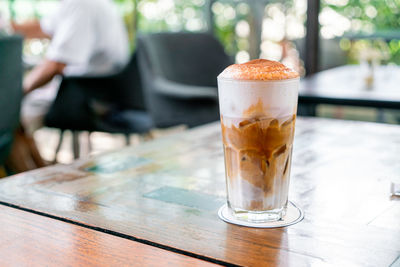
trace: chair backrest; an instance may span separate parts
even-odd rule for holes
[[[218,103],[215,98],[206,99],[194,97],[190,99],[175,97],[171,95],[167,96],[160,93],[160,89],[163,82],[170,81],[178,84],[181,89],[187,87],[188,91],[192,89],[199,90],[203,87],[214,87],[217,92],[217,76],[222,70],[232,63],[231,58],[225,53],[221,44],[211,35],[207,33],[157,33],[155,34],[143,35],[138,37],[137,51],[139,58],[139,66],[143,85],[146,104],[153,121],[157,127],[167,127],[179,124],[184,124],[192,127],[217,120],[219,116],[218,109]],[[171,87],[173,83],[169,83]]]
[[[205,33],[156,33],[154,34],[143,35],[139,37],[139,48],[145,49],[148,59],[148,63],[151,71],[154,76],[160,76],[168,80],[183,84],[205,86],[217,86],[216,76],[227,66],[231,64],[231,59],[224,51],[222,46],[211,34]]]
[[[20,106],[22,95],[22,73],[23,69],[22,62],[22,38],[19,36],[8,36],[4,37],[0,37],[0,114],[0,165],[5,156],[5,147],[12,139],[14,131],[19,122]]]
[[[118,74],[117,73],[115,81],[119,84],[117,92],[115,91],[117,101],[120,106],[124,108],[130,109],[145,110],[144,96],[143,95],[142,85],[139,72],[138,63],[138,58],[136,53],[134,53],[126,67]]]

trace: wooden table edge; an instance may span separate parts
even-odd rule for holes
[[[91,225],[81,222],[75,221],[71,219],[61,217],[32,209],[22,207],[18,205],[12,204],[2,201],[0,201],[0,208],[4,206],[10,208],[40,216],[70,224],[90,230],[98,232],[131,241],[150,246],[154,248],[163,249],[161,250],[192,258],[212,264],[222,265],[227,266],[240,266],[235,264],[219,260],[202,255],[197,254],[192,252],[183,250],[170,246],[153,242],[149,240],[139,238],[100,227]]]

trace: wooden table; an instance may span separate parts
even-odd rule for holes
[[[375,82],[371,88],[367,88],[365,84],[365,73],[360,65],[347,65],[319,72],[302,80],[300,84],[299,95],[299,105],[305,115],[310,115],[315,116],[315,108],[317,104],[327,104],[366,107],[400,109],[400,67],[396,66],[380,66],[375,69]]]
[[[0,266],[126,266],[130,264],[138,266],[157,266],[163,258],[163,265],[174,266],[180,265],[185,266],[213,266],[211,263],[175,253],[166,251],[162,249],[129,240],[84,227],[13,208],[5,206],[0,206],[0,222],[1,228],[0,251]]]
[[[101,155],[66,166],[60,165],[20,174],[0,181],[0,200],[2,204],[57,220],[88,230],[106,234],[104,238],[115,238],[142,243],[176,253],[215,263],[254,266],[387,266],[399,260],[400,252],[400,200],[390,196],[389,187],[390,181],[400,176],[400,127],[380,124],[309,118],[298,120],[297,124],[289,199],[305,210],[305,219],[300,223],[285,228],[271,229],[252,229],[228,224],[217,218],[217,211],[225,200],[225,184],[223,158],[219,124],[213,124],[125,149]],[[55,226],[49,225],[49,231],[62,232]]]

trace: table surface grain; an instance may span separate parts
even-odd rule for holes
[[[0,205],[0,223],[1,227],[0,250],[0,266],[99,266],[158,266],[161,259],[164,266],[216,266],[211,263],[136,242],[65,222],[28,212]]]
[[[400,256],[400,200],[390,196],[390,181],[400,177],[400,127],[380,124],[309,118],[299,118],[297,122],[289,199],[305,210],[305,220],[290,227],[274,229],[253,229],[228,224],[220,220],[217,215],[218,208],[225,202],[225,185],[223,155],[219,124],[215,123],[175,135],[162,138],[143,144],[77,161],[71,165],[59,165],[20,174],[0,181],[0,202],[27,210],[44,213],[68,221],[141,242],[152,244],[184,254],[215,262],[251,266],[273,265],[290,266],[389,266]]]

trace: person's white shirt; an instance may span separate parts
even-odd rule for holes
[[[50,60],[61,62],[66,64],[64,71],[64,76],[76,76],[99,75],[115,72],[126,64],[129,59],[129,46],[127,34],[123,21],[116,8],[111,0],[61,0],[59,6],[55,12],[43,18],[40,23],[42,30],[52,38],[45,57]]]

